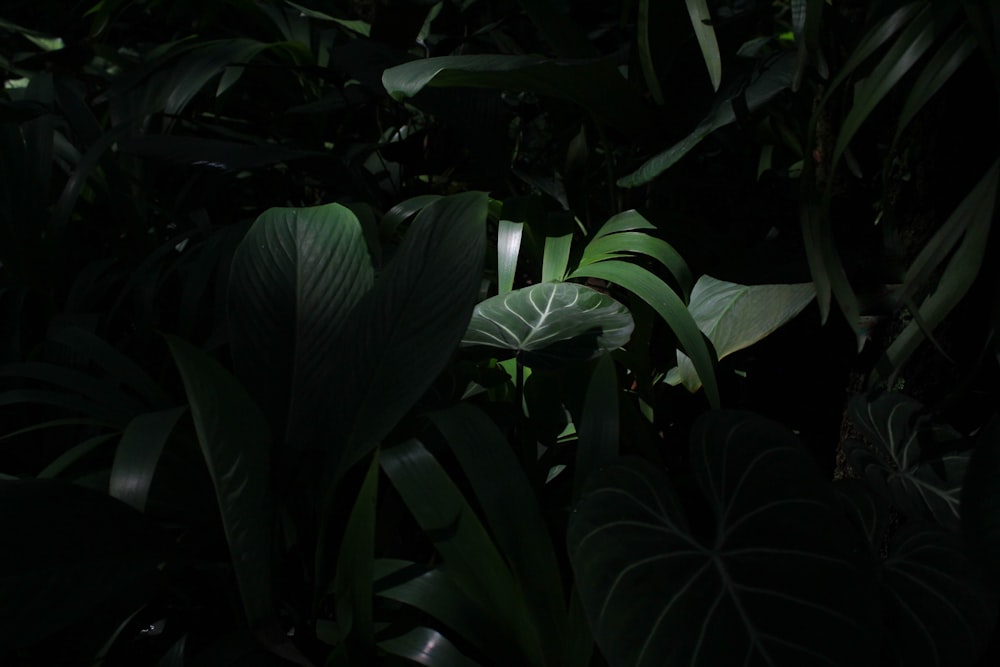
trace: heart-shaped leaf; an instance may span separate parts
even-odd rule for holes
[[[924,413],[924,408],[918,401],[901,394],[883,394],[873,399],[859,395],[852,399],[849,408],[851,417],[856,425],[866,436],[871,446],[856,440],[845,441],[845,449],[852,466],[864,475],[874,490],[911,517],[930,519],[951,530],[958,530],[960,521],[959,508],[962,482],[970,456],[970,451],[955,451],[963,444],[962,436],[951,427],[936,421]]]
[[[569,524],[568,545],[577,585],[597,642],[611,665],[649,666],[788,665],[872,665],[878,659],[870,644],[868,583],[850,550],[850,532],[829,483],[791,433],[779,424],[745,413],[726,411],[706,414],[693,426],[691,454],[695,478],[707,503],[707,512],[688,502],[682,508],[665,473],[648,463],[627,459],[601,469],[591,477]],[[712,527],[707,533],[691,529],[707,520]]]
[[[468,329],[462,339],[463,346],[488,346],[516,352],[524,364],[530,367],[548,368],[594,358],[605,352],[622,346],[629,340],[634,326],[633,320],[627,308],[610,297],[584,286],[573,283],[548,282],[534,285],[490,298],[477,305]]]
[[[692,289],[689,309],[700,330],[705,333],[714,345],[719,359],[756,343],[798,315],[815,298],[815,286],[811,283],[758,285],[748,286],[719,280],[703,274]],[[677,351],[678,367],[667,379],[671,384],[682,383],[693,392],[702,385],[689,356]]]

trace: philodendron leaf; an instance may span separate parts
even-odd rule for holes
[[[902,394],[883,394],[872,399],[864,396],[854,396],[849,405],[849,412],[854,423],[866,435],[869,445],[853,439],[845,442],[845,449],[851,465],[863,475],[877,492],[911,517],[930,519],[951,530],[958,530],[960,522],[959,506],[962,483],[970,456],[970,451],[956,451],[962,444],[962,436],[951,427],[937,422],[927,415],[919,402]]]
[[[610,297],[590,288],[574,283],[547,282],[534,285],[490,298],[477,305],[467,331],[462,339],[462,346],[487,346],[516,352],[524,364],[530,367],[551,368],[561,364],[592,359],[607,351],[616,349],[628,342],[634,326],[633,319],[627,308]]]
[[[779,424],[744,412],[719,411],[702,416],[694,426],[690,448],[694,475],[707,506],[696,511],[692,521],[673,493],[671,480],[661,469],[634,459],[623,459],[592,474],[568,527],[568,548],[577,586],[598,644],[611,666],[717,667],[721,665],[819,666],[876,664],[878,653],[870,643],[869,584],[851,552],[850,531],[828,481],[791,433]]]
[[[705,333],[714,345],[719,359],[756,343],[799,314],[816,297],[814,283],[759,285],[749,286],[722,281],[703,274],[692,289],[689,309],[700,330]],[[677,351],[678,367],[667,377],[670,384],[682,383],[692,392],[702,385],[689,357]]]
[[[339,358],[334,343],[348,313],[373,284],[373,270],[359,221],[349,209],[336,204],[307,208],[273,208],[260,215],[234,254],[229,284],[228,307],[232,354],[237,375],[249,389],[286,445],[300,450],[318,444],[307,437],[311,432],[318,441],[331,435],[313,430],[318,415],[329,413],[332,396],[328,389],[336,381]]]
[[[435,57],[418,60],[386,69],[382,76],[382,83],[392,97],[399,100],[416,95],[425,87],[469,87],[530,92],[573,102],[600,120],[633,137],[649,126],[650,120],[647,108],[619,71],[613,61],[608,59],[558,60],[533,55],[502,55],[490,54]]]

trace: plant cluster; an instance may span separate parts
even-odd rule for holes
[[[420,0],[307,2],[106,0],[66,8],[45,0],[10,4],[0,17],[0,432],[0,663],[14,665],[528,665],[536,667],[785,665],[969,666],[996,664],[1000,583],[1000,443],[996,268],[988,263],[1000,176],[1000,10],[992,2],[920,0],[631,1],[592,6],[554,0]]]

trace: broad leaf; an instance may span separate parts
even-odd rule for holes
[[[147,602],[155,593],[166,544],[146,518],[126,505],[105,495],[72,484],[46,480],[0,481],[0,600],[0,643],[4,653],[34,644],[77,623],[96,620],[107,613],[110,624],[104,630],[109,634],[138,606]]]
[[[500,55],[466,55],[428,58],[385,69],[382,78],[383,86],[397,100],[416,95],[426,86],[453,87],[472,87],[524,91],[572,101],[602,121],[631,136],[641,132],[650,122],[647,109],[612,61],[607,59],[555,60],[538,56]]]
[[[526,366],[548,368],[596,357],[605,352],[616,349],[628,342],[633,328],[632,318],[627,308],[610,297],[584,286],[573,283],[545,282],[489,298],[476,306],[468,329],[462,339],[463,346],[485,346],[514,351]]]
[[[758,342],[799,314],[816,297],[813,283],[762,285],[747,286],[719,280],[704,274],[695,284],[688,307],[700,330],[706,334],[714,346],[719,359]],[[678,350],[676,379],[692,392],[700,387],[701,382],[689,357]]]
[[[958,531],[960,522],[959,506],[962,483],[970,457],[970,451],[957,451],[963,444],[962,436],[951,427],[937,422],[927,415],[920,403],[902,394],[884,394],[872,399],[861,396],[854,396],[849,405],[850,416],[869,444],[853,440],[845,441],[845,449],[851,465],[861,473],[875,490],[910,517],[932,519],[945,528]]]
[[[229,283],[228,306],[232,354],[236,371],[266,413],[276,433],[281,433],[286,445],[301,451],[325,441],[332,433],[310,430],[319,416],[331,410],[329,386],[337,381],[339,356],[334,342],[353,306],[373,285],[373,271],[360,224],[354,214],[343,206],[332,204],[310,208],[273,208],[258,217],[234,255]]]
[[[201,450],[213,482],[237,582],[250,628],[256,630],[273,618],[271,554],[272,546],[272,509],[270,491],[269,438],[267,424],[245,389],[220,365],[204,352],[175,337],[166,338],[183,381]]]
[[[686,667],[729,665],[810,666],[873,665],[879,653],[870,645],[867,584],[850,552],[849,533],[829,482],[790,432],[776,423],[742,412],[713,412],[697,420],[692,433],[691,452],[695,478],[707,505],[691,517],[678,501],[666,473],[647,463],[629,458],[605,467],[592,476],[569,523],[568,546],[577,585],[599,646],[611,665]],[[707,521],[710,530],[693,532],[691,528]]]

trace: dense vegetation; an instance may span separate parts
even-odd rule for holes
[[[997,595],[1000,591],[1000,272],[993,224],[1000,176],[1000,5],[984,0],[708,0],[575,3],[564,0],[93,1],[72,3],[6,1],[0,19],[0,663],[7,665],[385,665],[969,666],[998,664]]]

